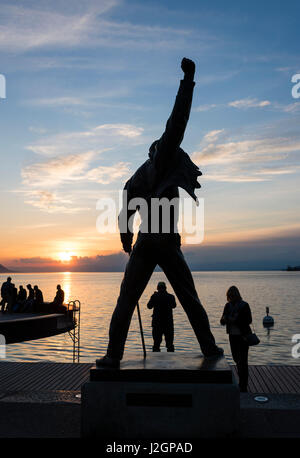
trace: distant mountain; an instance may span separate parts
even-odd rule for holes
[[[289,271],[300,271],[300,266],[296,266],[292,267],[293,266],[287,266],[286,270]]]
[[[8,273],[12,271],[9,270],[1,264],[0,265],[0,273]]]

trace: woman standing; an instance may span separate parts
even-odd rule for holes
[[[250,308],[248,303],[243,300],[237,287],[232,285],[227,292],[227,302],[225,306],[221,320],[221,325],[226,325],[226,331],[229,335],[229,340],[233,359],[236,364],[239,377],[239,386],[241,392],[247,392],[248,378],[248,352],[249,346],[244,337],[252,332],[250,326],[252,322],[252,317]]]

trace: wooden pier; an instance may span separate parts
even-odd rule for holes
[[[89,380],[90,369],[94,364],[82,363],[76,364],[70,363],[28,362],[12,362],[0,361],[0,392],[11,392],[58,391],[80,391],[82,384]],[[249,366],[249,381],[248,392],[264,394],[270,393],[279,394],[300,394],[300,366],[273,365],[273,366],[255,365]],[[234,374],[236,374],[236,367],[232,366]]]

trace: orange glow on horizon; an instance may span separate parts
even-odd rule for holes
[[[72,261],[72,258],[76,256],[76,254],[69,252],[60,252],[58,255],[58,260],[64,263],[68,263]]]

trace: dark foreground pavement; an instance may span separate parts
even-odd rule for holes
[[[54,391],[48,392],[27,393],[21,392],[6,392],[0,393],[0,438],[80,438],[80,404],[79,391]],[[248,438],[300,438],[300,395],[284,394],[268,394],[269,401],[263,405],[254,401],[255,394],[241,394],[241,415],[240,430],[235,437]]]

